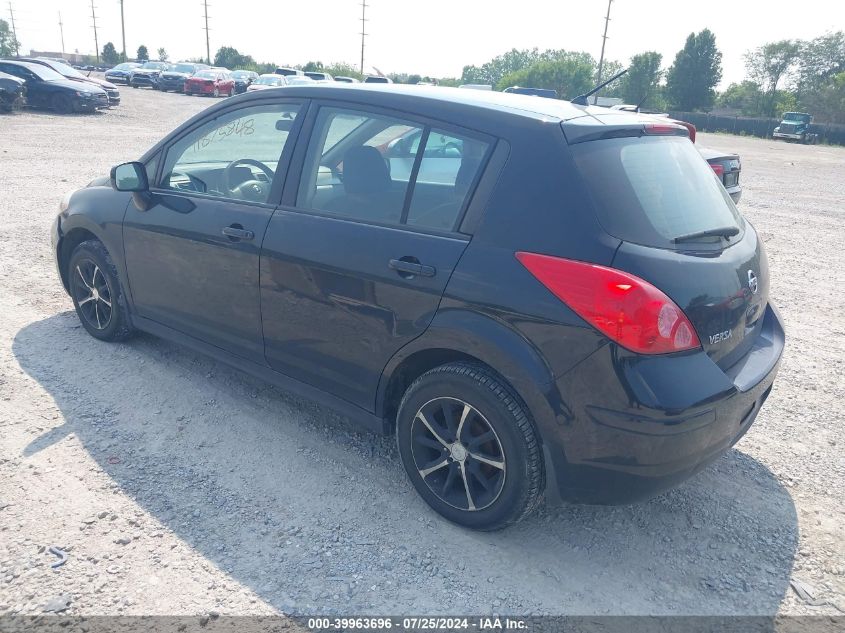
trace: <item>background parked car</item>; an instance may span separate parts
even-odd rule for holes
[[[24,80],[26,87],[26,101],[28,105],[41,108],[49,108],[61,113],[92,111],[109,107],[108,97],[105,91],[92,84],[71,81],[44,65],[14,60],[0,60],[0,72],[6,73]]]
[[[516,86],[505,88],[504,93],[525,95],[556,99],[558,96],[556,90],[551,89],[522,87]]]
[[[248,88],[259,76],[257,72],[246,70],[234,70],[231,74],[235,84],[235,93],[240,94],[246,92]]]
[[[304,75],[303,71],[298,69],[291,68],[285,67],[278,67],[275,71],[276,74],[288,76],[297,75]]]
[[[217,97],[222,95],[229,96],[233,96],[235,89],[235,83],[229,71],[211,68],[201,71],[185,80],[184,89],[184,94],[189,95],[196,94]]]
[[[200,71],[210,68],[207,64],[184,62],[180,62],[173,65],[167,70],[163,71],[159,77],[158,84],[158,89],[165,92],[171,90],[178,92],[183,92],[185,80]]]
[[[333,78],[335,82],[348,83],[357,83],[361,82],[357,78],[344,76],[336,76]]]
[[[159,61],[147,61],[141,66],[131,71],[129,79],[129,85],[134,88],[146,86],[157,89],[161,73],[170,69],[170,63]]]
[[[365,83],[394,83],[390,78],[382,76],[366,76],[363,81]]]
[[[25,83],[22,79],[6,73],[0,72],[0,111],[9,112],[15,108],[23,104],[25,92]]]
[[[315,81],[332,81],[333,79],[332,75],[328,73],[322,72],[304,72],[304,75],[310,78]]]
[[[249,92],[288,85],[288,76],[273,74],[262,74],[246,89]]]
[[[20,61],[25,61],[45,65],[70,80],[94,85],[102,89],[107,93],[110,106],[116,106],[120,104],[121,99],[119,90],[114,84],[97,78],[84,75],[63,61],[47,58],[20,58]]]
[[[133,62],[125,62],[105,71],[105,80],[114,83],[122,83],[128,85],[131,72],[135,69],[140,67],[141,64]],[[73,68],[78,69],[74,65]]]

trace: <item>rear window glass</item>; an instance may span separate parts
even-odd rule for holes
[[[599,220],[607,232],[620,239],[649,246],[676,248],[673,238],[699,232],[726,227],[743,228],[739,212],[713,171],[687,138],[642,137],[592,141],[573,145],[572,150],[577,165],[595,203]],[[719,241],[710,236],[700,241]]]

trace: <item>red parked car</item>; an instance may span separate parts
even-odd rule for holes
[[[212,96],[217,97],[222,95],[229,96],[233,96],[235,89],[235,83],[230,73],[226,71],[214,69],[207,69],[199,72],[185,80],[184,87],[184,91],[186,95],[191,95],[195,94]]]

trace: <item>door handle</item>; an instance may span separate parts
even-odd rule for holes
[[[254,234],[252,231],[243,229],[243,227],[239,225],[231,225],[222,229],[222,234],[230,238],[241,240],[250,240],[254,239]]]
[[[416,258],[407,257],[400,259],[390,259],[388,264],[389,268],[398,272],[402,276],[406,278],[414,276],[433,277],[436,273],[435,267],[421,264]]]

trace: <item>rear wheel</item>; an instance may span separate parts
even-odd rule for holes
[[[400,457],[407,474],[417,491],[432,508],[447,519],[464,526],[481,530],[497,530],[519,520],[531,511],[540,500],[544,484],[544,474],[539,444],[533,426],[520,399],[504,381],[483,366],[464,363],[452,363],[427,371],[409,387],[402,401],[397,418],[397,441]]]
[[[72,100],[69,96],[62,94],[55,94],[52,99],[52,107],[56,112],[64,114],[74,113],[74,105]]]
[[[102,243],[96,240],[88,240],[78,245],[71,255],[66,273],[71,297],[79,319],[84,328],[95,338],[105,341],[120,341],[131,335],[133,330],[129,321],[125,296],[120,284],[116,268],[108,252]]]

